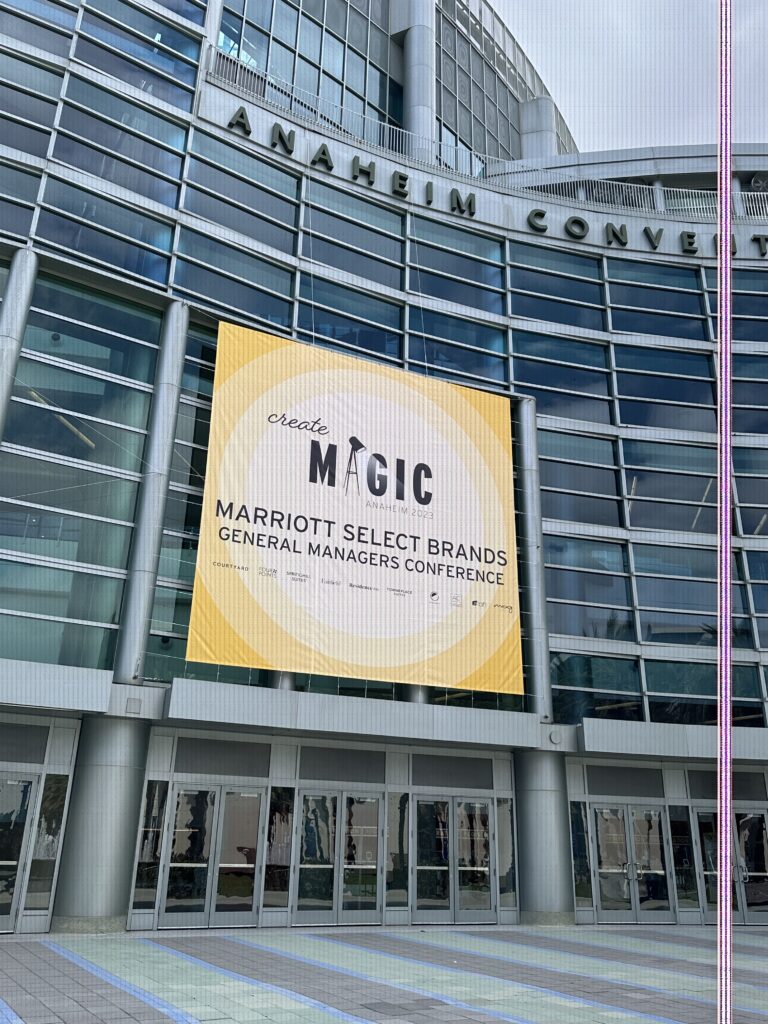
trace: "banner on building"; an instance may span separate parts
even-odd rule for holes
[[[523,692],[514,516],[510,408],[508,399],[224,323],[219,329],[209,450],[187,653],[188,660],[295,672],[514,693]]]

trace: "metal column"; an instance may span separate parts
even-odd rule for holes
[[[18,249],[13,256],[0,313],[0,438],[2,438],[11,396],[12,388],[22,344],[37,273],[38,257],[31,249]]]
[[[54,908],[53,929],[80,930],[125,927],[150,728],[148,722],[127,718],[86,717],[82,724]]]
[[[431,162],[434,158],[432,143],[435,136],[435,87],[436,78],[435,55],[435,0],[411,0],[409,7],[409,24],[405,33],[404,46],[404,99],[403,118],[405,130],[418,137],[414,141],[415,152],[409,154],[414,158]]]
[[[528,398],[521,398],[516,401],[514,412],[515,451],[520,511],[518,521],[520,557],[521,619],[525,639],[526,675],[529,684],[527,696],[532,710],[545,722],[552,721],[552,702],[549,675],[549,654],[544,577],[536,414],[535,400]]]
[[[114,681],[120,683],[134,683],[142,677],[154,595],[177,417],[189,318],[189,305],[175,300],[166,311],[163,322],[159,358],[155,381],[143,476],[139,500],[114,671]]]

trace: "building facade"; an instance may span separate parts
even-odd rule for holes
[[[580,155],[557,107],[517,43],[484,0],[0,0],[0,932],[74,928],[449,922],[704,922],[713,920],[716,895],[716,402],[715,146]],[[184,655],[206,462],[217,323],[223,319],[509,397],[513,427],[526,693],[523,697],[190,663]],[[768,146],[735,150],[734,215],[734,822],[736,920],[761,923],[768,911],[768,440],[768,205],[760,191]]]

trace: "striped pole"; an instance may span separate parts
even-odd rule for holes
[[[718,932],[718,1024],[732,1024],[732,906],[731,895],[733,872],[732,818],[731,715],[732,680],[731,653],[731,565],[732,561],[731,524],[732,489],[731,484],[731,300],[730,282],[731,262],[731,196],[732,186],[731,139],[731,0],[720,0],[719,62],[718,259],[718,616]]]

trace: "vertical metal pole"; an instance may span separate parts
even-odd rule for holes
[[[549,674],[549,654],[544,577],[536,414],[535,399],[526,397],[516,399],[514,414],[516,466],[520,505],[520,514],[518,518],[520,560],[521,592],[524,598],[521,609],[522,621],[527,639],[526,652],[531,687],[528,695],[532,703],[532,710],[544,721],[552,721],[552,701]]]
[[[142,676],[153,602],[177,417],[189,318],[189,307],[185,302],[173,301],[164,316],[145,457],[145,461],[137,513],[114,672],[115,683],[137,682]]]
[[[2,438],[19,357],[22,348],[25,329],[36,278],[38,262],[37,255],[30,249],[19,249],[13,254],[0,314],[0,438]]]
[[[731,111],[731,0],[720,0],[718,213],[718,497],[718,697],[718,840],[718,1024],[732,1024],[732,909],[731,893],[733,865],[732,826],[731,702],[732,694],[731,633],[732,494],[731,481],[731,292],[730,288],[732,204]]]

